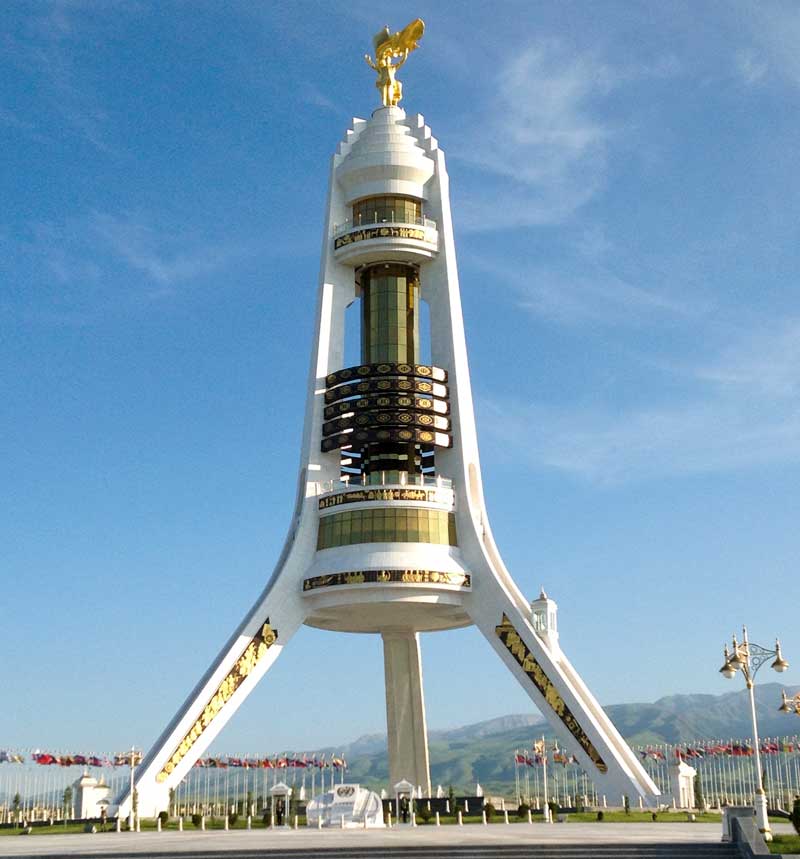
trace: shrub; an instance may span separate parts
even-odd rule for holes
[[[560,811],[560,807],[557,801],[553,800],[549,800],[547,804],[550,811],[551,817],[555,817]]]
[[[522,818],[526,818],[530,808],[529,804],[522,802],[518,807],[516,812],[518,817],[522,819]]]
[[[597,821],[603,821],[604,819],[604,812],[601,810],[597,812],[597,816],[596,817]]]
[[[198,829],[201,825],[202,820],[202,816],[198,813],[193,813],[191,816],[191,821],[193,825]]]
[[[791,814],[791,821],[796,831],[800,836],[800,796],[796,796],[793,802],[793,806]]]
[[[623,796],[624,810],[624,814],[629,815],[630,813],[630,801],[627,794]]]
[[[233,812],[228,814],[228,822],[230,827],[235,826],[239,816],[237,812]]]
[[[271,816],[270,812],[265,812],[262,817],[262,821],[265,827],[269,828],[271,821]]]
[[[485,811],[487,820],[491,820],[494,816],[496,812],[495,806],[490,802],[486,802],[483,809]]]
[[[426,806],[419,807],[416,812],[417,816],[422,822],[427,824],[431,819],[433,815],[432,811]]]
[[[167,824],[169,819],[169,815],[168,811],[162,811],[158,814],[158,818],[159,818],[163,828]]]

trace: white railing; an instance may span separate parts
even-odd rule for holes
[[[375,482],[376,475],[371,475],[369,479],[357,474],[342,479],[317,482],[317,495],[323,495],[333,492],[342,492],[351,489],[406,486],[450,489],[454,486],[452,480],[441,476],[411,475],[401,472],[399,479],[387,479],[385,472],[380,473],[380,482]]]
[[[342,223],[333,225],[333,237],[334,239],[349,232],[366,227],[389,225],[406,226],[421,226],[428,229],[436,230],[437,226],[436,221],[425,217],[410,219],[396,220],[392,217],[380,219],[376,218],[371,220],[367,219],[360,219],[356,221],[349,219]]]

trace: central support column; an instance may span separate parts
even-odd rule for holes
[[[422,677],[421,659],[418,634],[411,630],[393,630],[382,633],[384,653],[390,787],[404,779],[421,788],[426,796],[431,796],[430,772]]]

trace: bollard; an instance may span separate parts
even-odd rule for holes
[[[251,831],[252,827],[252,816],[248,814],[246,821],[246,829]]]
[[[161,818],[157,816],[156,821],[156,829],[157,833],[162,831],[162,827]]]
[[[322,816],[321,811],[320,813],[317,820],[317,826],[318,830],[321,830],[323,825],[322,822]]]
[[[604,808],[607,808],[607,802],[606,795],[602,795],[602,803]]]
[[[508,811],[507,809],[504,809],[504,821],[507,826],[509,824],[509,820]]]
[[[458,821],[458,825],[461,826],[463,825],[463,819],[461,810],[459,810],[457,814]]]
[[[363,828],[365,831],[368,827],[368,821],[366,813],[365,812],[363,824]]]
[[[295,815],[294,818],[294,827],[293,827],[296,831],[298,828],[298,815]]]
[[[392,827],[392,821],[391,810],[389,810],[388,813],[388,828],[391,829]]]
[[[435,813],[435,817],[436,825],[437,827],[441,825],[440,822],[440,814],[438,811]]]
[[[469,813],[469,803],[467,799],[465,799],[464,806],[464,811],[465,813]]]
[[[341,815],[340,818],[340,827],[341,829],[345,829],[345,820],[343,815]]]
[[[450,803],[449,799],[446,800],[445,809],[446,813],[449,814],[451,813]]]
[[[184,831],[184,823],[183,816],[178,817],[178,831],[180,832]]]
[[[137,833],[141,832],[141,822],[139,817],[137,815],[136,822],[136,831]]]
[[[271,813],[270,818],[270,828],[273,829],[275,828],[275,818],[274,813]]]
[[[224,825],[223,827],[225,831],[229,831],[229,817],[227,813],[224,816]]]
[[[640,810],[643,810],[644,806],[643,801],[643,797],[640,796],[639,799],[639,806]]]
[[[205,815],[201,815],[201,831],[205,831],[206,829],[206,822]]]
[[[527,813],[528,819],[528,823],[531,824],[533,823],[532,814],[531,810],[529,808]]]
[[[488,822],[485,810],[483,810],[482,813],[482,821],[483,825],[487,825]]]
[[[116,823],[116,832],[121,832],[121,818],[117,816]]]
[[[412,827],[416,827],[417,826],[416,817],[416,812],[412,812],[411,819],[411,823]]]

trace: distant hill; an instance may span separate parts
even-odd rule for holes
[[[530,748],[533,738],[542,735],[553,737],[549,726],[538,713],[509,715],[448,730],[429,731],[432,783],[466,790],[478,782],[492,790],[507,789],[514,779],[512,754],[515,748]],[[622,735],[633,744],[690,743],[696,740],[742,738],[751,736],[748,695],[745,689],[717,696],[704,694],[666,696],[654,702],[612,705],[604,708]],[[388,772],[385,734],[364,735],[349,744],[322,751],[343,753],[348,762],[348,779],[377,787],[388,784]],[[764,737],[792,735],[800,731],[800,720],[778,712],[781,688],[794,695],[800,687],[784,687],[776,683],[765,683],[756,687],[756,701],[760,735]]]

